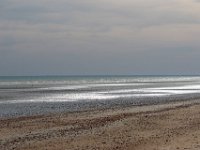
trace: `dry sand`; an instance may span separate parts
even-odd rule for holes
[[[38,116],[3,119],[0,120],[0,149],[3,150],[11,149],[22,150],[67,150],[112,150],[110,149],[128,150],[200,150],[200,105],[196,102],[182,102],[173,104],[150,106],[134,107],[114,109],[100,110],[84,112],[69,113],[65,113],[46,116]]]

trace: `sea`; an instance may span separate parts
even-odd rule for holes
[[[176,101],[196,100],[200,98],[200,76],[0,76],[0,118],[9,117],[36,115],[40,115],[64,112],[84,111],[94,109],[105,109],[109,108],[134,106],[149,105],[154,105],[164,103],[168,103]]]

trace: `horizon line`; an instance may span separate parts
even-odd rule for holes
[[[92,76],[200,76],[200,74],[108,74],[110,75],[103,74],[99,74],[91,75],[93,74],[84,75],[80,75],[74,74],[76,75],[0,75],[0,77],[48,77],[46,76],[52,77],[56,77],[54,76],[61,77],[80,77],[80,76],[84,77],[85,75],[85,77],[89,76],[87,77]]]

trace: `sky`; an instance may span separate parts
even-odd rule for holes
[[[1,0],[0,5],[0,76],[15,75],[196,75],[200,74],[200,0],[124,0],[122,1],[110,0],[34,0],[30,1],[26,0]]]

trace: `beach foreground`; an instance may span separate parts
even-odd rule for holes
[[[66,113],[51,115],[13,118],[0,120],[0,149],[6,150],[7,149],[16,149],[23,150],[34,149],[41,150],[45,149],[52,150],[87,150],[91,149],[95,150],[97,149],[102,150],[106,149],[137,150],[172,150],[183,149],[200,150],[200,106],[197,100],[196,102],[182,102],[162,105],[133,107],[124,108],[89,111],[84,112]]]

